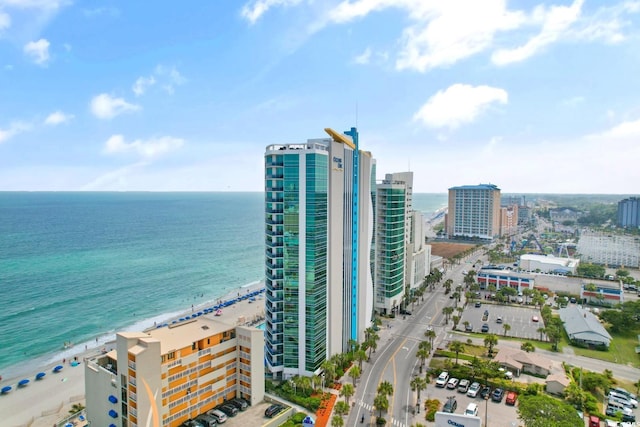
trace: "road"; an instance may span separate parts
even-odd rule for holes
[[[412,315],[385,320],[379,333],[380,339],[377,351],[371,355],[371,359],[363,364],[363,372],[357,384],[353,410],[349,414],[345,425],[358,425],[363,414],[365,419],[364,425],[375,425],[375,417],[378,412],[373,409],[373,401],[377,393],[377,387],[383,381],[388,381],[393,385],[394,393],[389,399],[389,409],[383,415],[391,426],[406,427],[418,420],[414,413],[416,402],[416,395],[410,388],[410,380],[419,374],[419,361],[416,356],[418,344],[425,339],[424,334],[429,324],[433,326],[437,336],[433,343],[435,348],[446,336],[442,307],[454,304],[445,294],[441,284],[434,291],[426,294],[423,302],[413,306]],[[442,283],[448,279],[452,279],[455,285],[462,283],[462,271],[471,269],[464,261],[458,265],[450,266],[443,276]],[[470,259],[477,260],[479,255],[473,255]]]

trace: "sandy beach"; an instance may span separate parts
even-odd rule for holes
[[[101,348],[74,348],[69,357],[40,367],[34,371],[9,378],[1,378],[0,387],[11,386],[12,391],[0,395],[0,418],[4,427],[48,427],[63,422],[74,404],[84,404],[84,360],[92,358],[101,352],[102,348],[109,350],[113,348],[113,340],[101,344]],[[251,302],[245,300],[223,309],[223,314],[215,319],[233,324],[254,324],[264,319],[264,298]],[[219,300],[225,301],[254,290],[264,287],[264,282],[235,289]],[[210,302],[185,309],[182,316],[196,312],[216,304]],[[30,380],[26,386],[18,387],[17,383],[24,379]],[[36,376],[40,371],[46,374],[41,380],[35,380]],[[54,373],[53,368],[58,365],[64,366],[60,372]],[[170,322],[174,317],[162,319],[162,322]],[[76,366],[70,364],[75,360],[80,363]]]

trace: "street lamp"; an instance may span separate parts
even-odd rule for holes
[[[488,393],[485,397],[485,422],[484,427],[487,427],[488,425],[488,405],[489,395]]]

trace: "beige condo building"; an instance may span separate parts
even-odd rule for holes
[[[229,325],[214,319],[199,317],[145,332],[121,332],[117,334],[115,349],[88,361],[85,366],[85,384],[87,417],[91,424],[108,427],[132,427],[143,425],[175,427],[211,409],[228,399],[241,396],[254,405],[264,399],[264,332],[258,328]]]

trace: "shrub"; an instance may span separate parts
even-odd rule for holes
[[[385,419],[381,417],[377,417],[376,420],[376,425],[382,426],[386,425],[386,421]]]
[[[425,413],[426,411],[425,419],[428,421],[434,421],[435,419],[435,413],[439,410],[440,406],[440,401],[436,399],[429,399],[425,401]]]

